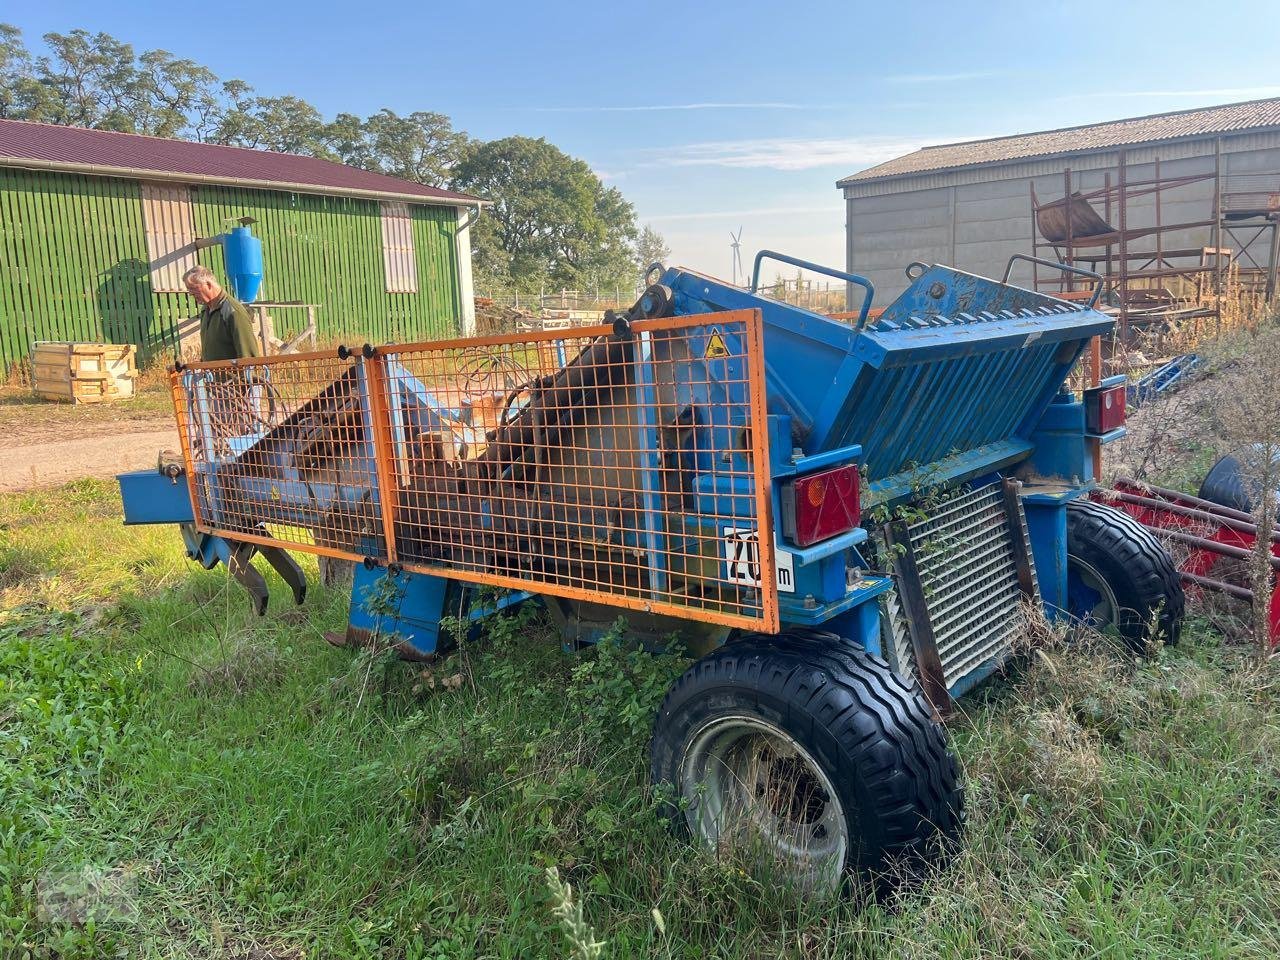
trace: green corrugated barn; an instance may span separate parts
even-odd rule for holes
[[[429,339],[472,332],[473,310],[468,226],[482,200],[310,157],[44,124],[0,120],[0,374],[25,361],[36,340],[78,340],[137,344],[144,359],[169,350],[175,333],[198,309],[180,283],[183,271],[201,262],[223,277],[222,246],[204,244],[247,216],[264,247],[264,281],[259,301],[315,304],[319,338],[354,342]],[[307,322],[305,310],[271,310],[277,337],[286,338]]]

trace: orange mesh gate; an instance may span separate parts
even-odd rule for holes
[[[559,331],[376,347],[344,358],[328,353],[190,365],[173,376],[174,395],[198,529],[226,537],[356,560],[370,558],[413,571],[733,626],[778,630],[761,327],[758,310],[638,322],[622,335],[605,326]]]

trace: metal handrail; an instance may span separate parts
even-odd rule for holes
[[[1056,261],[1024,254],[1015,254],[1010,257],[1002,278],[1002,283],[1008,284],[1014,262],[1020,260],[1059,270],[1065,273],[1075,274],[1095,281],[1093,294],[1088,304],[1089,308],[1094,308],[1099,301],[1105,280],[1101,275],[1093,271]]]
[[[760,269],[763,260],[768,259],[795,266],[861,286],[867,291],[855,329],[860,331],[865,325],[874,295],[874,287],[871,281],[861,276],[810,262],[769,250],[762,250],[755,256],[750,292],[754,294],[759,290]]]

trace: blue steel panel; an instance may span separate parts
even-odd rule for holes
[[[159,473],[156,468],[120,474],[117,478],[120,486],[125,524],[194,523],[190,492],[185,476],[173,479]]]
[[[763,315],[770,412],[791,416],[807,455],[850,444],[862,444],[867,475],[883,491],[899,487],[899,474],[918,466],[956,480],[1006,464],[1030,451],[1029,437],[1067,372],[1093,335],[1111,330],[1114,321],[1095,310],[934,265],[860,335],[846,324],[685,271],[669,270],[662,280],[673,289],[677,315],[756,307]]]
[[[381,633],[384,638],[394,634],[403,638],[421,655],[435,654],[439,643],[440,620],[444,614],[444,607],[449,581],[443,578],[404,571],[392,574],[381,568],[356,565],[353,578],[348,624],[355,629]],[[376,612],[369,609],[371,595],[382,589],[380,585],[384,578],[391,578],[393,588],[387,591],[388,610]]]

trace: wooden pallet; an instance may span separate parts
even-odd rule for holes
[[[32,356],[35,394],[45,399],[75,403],[94,403],[131,398],[134,394],[134,380],[137,376],[135,347],[130,344],[40,341],[36,343]]]

